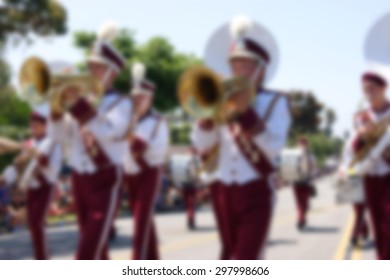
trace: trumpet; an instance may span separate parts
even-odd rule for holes
[[[30,57],[22,65],[19,77],[19,82],[21,90],[19,96],[32,107],[48,102],[49,102],[52,113],[64,113],[71,106],[64,95],[70,92],[76,96],[85,96],[93,103],[97,103],[103,94],[104,88],[101,82],[89,74],[70,74],[64,73],[52,75],[46,63],[38,57]]]

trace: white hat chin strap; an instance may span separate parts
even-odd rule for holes
[[[250,78],[251,82],[257,86],[255,83],[256,83],[260,72],[262,70],[263,66],[261,63],[258,63],[254,72]]]
[[[109,66],[102,80],[103,85],[106,86],[107,84],[107,82],[109,78],[112,73],[112,69],[113,70],[111,66]]]

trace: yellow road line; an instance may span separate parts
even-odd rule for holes
[[[161,246],[161,251],[164,253],[168,253],[182,250],[202,245],[218,240],[218,236],[216,232],[215,233],[205,235],[201,236],[197,237],[199,238],[195,238],[188,240],[184,240],[180,242],[170,243]]]
[[[354,220],[354,215],[352,214],[351,213],[348,219],[347,224],[342,235],[342,237],[338,247],[336,253],[334,257],[335,260],[343,260],[345,259],[349,244],[353,226]]]
[[[359,246],[355,246],[352,251],[351,256],[351,260],[362,260],[362,242],[361,242],[357,245]]]
[[[191,248],[213,242],[218,241],[218,234],[219,233],[215,232],[207,234],[203,234],[200,236],[196,236],[192,238],[187,238],[183,240],[166,243],[161,245],[161,253],[169,253]],[[275,219],[275,226],[280,226],[288,224],[295,221],[295,214],[288,214],[290,215],[285,215]],[[329,211],[329,210],[333,210],[337,208],[337,206],[328,207],[314,210],[308,216],[314,217]],[[131,251],[125,254],[118,255],[113,259],[125,259],[131,255]]]

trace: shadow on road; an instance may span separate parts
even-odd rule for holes
[[[366,242],[361,246],[362,251],[363,250],[371,250],[375,248],[375,244],[373,240],[370,240]]]
[[[270,240],[267,242],[267,246],[270,247],[274,246],[287,245],[293,245],[297,243],[297,240],[293,239],[276,239],[274,240]]]
[[[198,226],[192,231],[197,232],[212,232],[217,231],[217,228],[214,226]]]
[[[3,236],[0,240],[0,260],[32,259],[33,257],[30,238],[29,234],[26,229],[21,232],[7,236]],[[78,240],[78,231],[71,227],[72,228],[58,228],[47,232],[49,249],[50,247],[51,256],[63,256],[73,258],[75,253]],[[110,243],[110,249],[118,249],[129,248],[129,252],[133,242],[131,236],[118,234],[115,240]],[[12,242],[9,241],[12,237]]]
[[[301,232],[304,233],[323,233],[327,234],[330,233],[334,233],[339,232],[339,228],[335,227],[326,227],[312,226],[308,226]]]

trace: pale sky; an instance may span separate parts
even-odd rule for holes
[[[268,87],[284,90],[296,89],[311,90],[326,104],[336,110],[338,117],[335,132],[339,134],[351,126],[351,117],[362,97],[360,86],[360,75],[364,68],[363,46],[367,32],[377,19],[390,11],[390,0],[384,0],[228,0],[139,0],[61,0],[68,10],[69,18],[69,32],[66,36],[50,39],[38,39],[32,46],[6,49],[6,58],[16,74],[22,61],[32,54],[40,56],[46,60],[65,60],[71,62],[76,62],[82,60],[82,54],[72,46],[72,33],[77,30],[96,31],[104,21],[112,20],[124,27],[135,31],[137,41],[142,42],[153,36],[158,35],[167,37],[179,51],[194,53],[201,57],[207,40],[211,33],[222,24],[238,14],[245,14],[268,28],[274,35],[279,45],[281,56],[281,62],[276,76]]]

